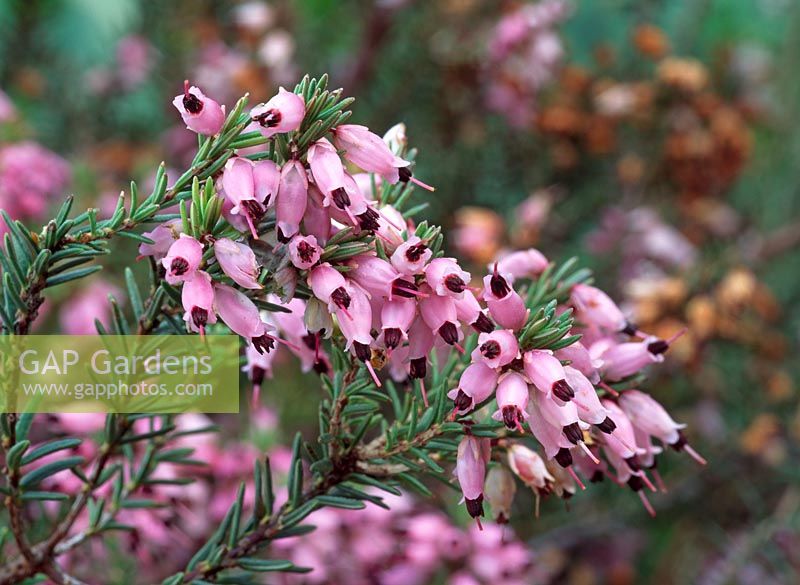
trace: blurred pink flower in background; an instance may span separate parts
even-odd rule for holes
[[[108,326],[109,322],[111,306],[107,296],[112,295],[121,300],[122,292],[118,287],[102,279],[96,279],[91,281],[87,281],[82,288],[63,304],[59,312],[59,320],[62,332],[69,335],[91,335],[96,334],[95,319],[99,320],[104,326]]]
[[[41,217],[53,199],[62,195],[71,178],[71,172],[67,161],[33,141],[18,142],[0,147],[0,209],[4,209],[14,219],[27,220]],[[4,233],[6,226],[0,223],[0,234]]]
[[[0,89],[0,123],[12,121],[16,116],[16,109],[13,104],[9,97]]]

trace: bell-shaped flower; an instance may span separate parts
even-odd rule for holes
[[[523,355],[523,363],[525,373],[536,388],[548,395],[552,395],[562,402],[566,402],[572,399],[575,393],[566,380],[566,374],[560,361],[547,350],[530,350]]]
[[[434,344],[434,334],[430,327],[425,322],[422,317],[418,316],[413,322],[408,334],[408,345],[409,373],[411,378],[418,379],[425,379],[427,371],[427,362],[428,356]]]
[[[549,263],[546,257],[539,251],[534,248],[525,250],[515,251],[508,254],[504,255],[497,260],[497,268],[498,272],[504,275],[510,276],[512,281],[522,278],[532,278],[536,277],[546,269]]]
[[[194,277],[202,261],[203,251],[203,246],[194,238],[185,234],[181,234],[179,238],[171,245],[165,258],[162,259],[162,264],[166,270],[166,279],[169,284],[176,284],[190,280]]]
[[[155,262],[160,262],[167,254],[169,249],[175,241],[179,238],[182,227],[182,223],[180,219],[175,219],[156,226],[152,231],[141,234],[150,240],[154,243],[142,243],[139,247],[139,259],[148,256],[152,256]]]
[[[348,310],[351,303],[350,287],[342,274],[328,263],[324,263],[319,265],[312,269],[308,276],[308,282],[315,297],[327,304],[331,312],[336,312],[339,310]]]
[[[425,267],[426,282],[439,296],[450,296],[457,299],[462,298],[465,291],[471,279],[471,275],[467,272],[461,269],[454,258],[435,258]]]
[[[476,331],[482,333],[490,333],[495,329],[495,325],[489,317],[485,313],[472,291],[468,289],[464,291],[462,298],[454,300],[459,321],[470,326]]]
[[[218,316],[233,332],[250,341],[258,353],[268,352],[273,349],[275,341],[274,336],[268,334],[269,326],[261,320],[260,313],[254,302],[243,293],[230,286],[217,283],[215,287],[215,309]]]
[[[203,271],[198,271],[194,278],[184,283],[181,292],[182,304],[185,312],[184,319],[190,331],[197,332],[204,336],[206,325],[216,323],[216,316],[214,312],[214,292],[210,275]]]
[[[522,376],[514,372],[507,372],[500,380],[496,392],[496,397],[498,409],[492,416],[493,420],[503,421],[507,428],[511,430],[519,430],[523,433],[522,424],[529,416],[526,410],[529,399],[529,391],[527,382]]]
[[[420,313],[423,319],[430,329],[441,336],[441,337],[447,344],[459,347],[458,344],[461,332],[459,326],[454,302],[452,298],[448,296],[439,296],[434,294],[430,294],[419,301]]]
[[[528,315],[528,311],[523,300],[518,293],[514,290],[506,277],[498,272],[497,265],[495,265],[494,272],[484,277],[484,291],[483,295],[488,307],[491,316],[502,328],[517,330],[525,324]]]
[[[381,327],[385,347],[389,349],[394,349],[403,341],[407,338],[407,333],[413,322],[416,314],[416,304],[414,300],[401,297],[396,297],[391,300],[386,300],[382,305],[380,313]]]
[[[496,522],[500,524],[508,523],[511,515],[511,510],[516,490],[516,483],[510,472],[503,466],[494,466],[490,468],[486,478],[484,490],[485,497],[489,504]]]
[[[312,235],[308,236],[304,236],[296,234],[289,243],[289,253],[292,264],[297,268],[302,270],[306,270],[312,267],[319,261],[322,251],[317,242],[317,238]]]
[[[483,516],[483,490],[490,447],[487,439],[481,439],[467,434],[461,441],[458,446],[455,472],[461,488],[468,512],[472,518],[477,518]]]
[[[173,104],[179,112],[188,129],[199,134],[209,136],[216,135],[221,129],[225,120],[225,112],[223,107],[216,101],[204,95],[200,89],[194,86],[189,87],[188,81],[184,81],[184,93],[177,96],[173,99]]]
[[[627,342],[610,346],[602,355],[602,371],[604,378],[610,381],[617,381],[637,373],[651,363],[663,362],[665,353],[669,346],[665,341],[655,337],[649,337],[641,342]]]
[[[258,282],[259,269],[254,252],[249,246],[226,238],[220,238],[214,242],[214,250],[215,256],[224,273],[243,288],[250,289],[260,289],[264,287]]]
[[[564,369],[567,382],[576,394],[572,400],[575,404],[581,420],[596,426],[605,433],[610,433],[615,429],[616,425],[610,417],[610,412],[603,406],[593,385],[580,371],[570,366],[565,366]]]
[[[397,247],[390,259],[393,266],[399,273],[408,276],[421,274],[426,264],[432,256],[432,252],[428,247],[418,236],[414,235]]]
[[[571,367],[579,371],[590,380],[591,384],[596,384],[600,381],[600,377],[598,369],[602,364],[602,360],[593,358],[585,346],[579,340],[571,345],[555,351],[554,354],[560,361],[569,361]]]
[[[610,332],[619,332],[624,331],[629,327],[621,310],[607,294],[598,288],[584,284],[577,284],[572,289],[570,295],[570,301],[576,310],[576,315],[579,321],[604,329]]]
[[[472,354],[473,361],[482,361],[492,368],[499,368],[508,364],[515,360],[519,355],[519,350],[517,338],[510,330],[497,330],[490,333],[481,333],[478,338],[478,344]]]
[[[456,412],[463,414],[472,410],[479,404],[490,397],[495,390],[497,384],[498,374],[494,369],[481,362],[476,362],[469,365],[462,373],[457,387],[448,392],[448,397],[453,400]]]
[[[278,93],[265,103],[255,106],[250,113],[251,119],[256,122],[262,135],[268,138],[276,134],[290,132],[299,129],[305,115],[305,104],[302,97],[281,87]]]
[[[282,241],[288,241],[294,234],[298,233],[300,224],[304,216],[307,205],[308,195],[308,181],[306,172],[301,162],[294,160],[285,163],[281,170],[280,183],[276,204],[276,215],[278,235],[278,239]]]
[[[251,161],[243,157],[233,157],[226,163],[223,173],[221,182],[222,192],[229,207],[228,213],[234,216],[241,216],[246,222],[254,238],[258,237],[256,226],[262,219],[267,208],[273,204],[277,195],[281,176],[280,171],[274,162],[267,160],[256,162]]]

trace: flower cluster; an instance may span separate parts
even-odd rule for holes
[[[296,583],[313,584],[348,582],[356,585],[375,583],[386,585],[420,585],[431,582],[443,569],[449,569],[448,585],[479,585],[483,583],[504,584],[542,582],[533,553],[507,529],[491,523],[481,533],[475,526],[466,530],[453,524],[443,513],[427,510],[407,497],[389,496],[387,500],[390,510],[371,505],[361,512],[328,508],[314,513],[310,518],[318,528],[312,536],[281,540],[276,545],[277,552],[301,566],[315,567],[313,571],[303,576],[285,575],[281,582],[288,585]]]
[[[553,351],[532,347],[526,334],[528,315],[520,295],[514,289],[515,282],[543,271],[548,262],[536,249],[513,254],[495,263],[493,272],[486,277],[484,295],[491,315],[502,329],[480,334],[472,360],[462,374],[458,386],[450,392],[456,414],[465,415],[489,405],[493,397],[496,407],[491,418],[504,424],[511,438],[522,439],[529,430],[544,450],[545,460],[523,444],[505,439],[503,447],[508,453],[507,466],[539,496],[554,493],[566,498],[575,493],[575,485],[585,488],[575,468],[590,481],[598,481],[608,474],[608,463],[617,472],[614,481],[637,491],[651,514],[652,510],[642,488],[656,489],[646,473],[649,468],[660,485],[655,457],[663,450],[651,442],[653,438],[677,451],[685,451],[701,463],[706,463],[688,444],[681,425],[675,422],[660,404],[644,392],[629,387],[646,366],[662,361],[673,339],[665,340],[639,332],[604,292],[583,282],[571,286],[568,299],[559,310],[562,314],[574,313],[573,342]],[[459,445],[456,472],[470,516],[483,516],[483,500],[488,495],[498,519],[506,518],[515,489],[500,475],[487,477],[487,467],[493,456],[490,439],[472,435],[468,432]],[[618,391],[610,385],[618,383],[629,389]]]

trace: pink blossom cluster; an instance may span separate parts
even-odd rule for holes
[[[407,497],[383,496],[390,510],[369,504],[365,510],[356,511],[327,508],[315,512],[308,520],[318,528],[312,535],[275,541],[275,555],[290,560],[299,566],[312,567],[312,572],[302,575],[283,574],[280,582],[289,585],[297,583],[312,584],[332,583],[398,585],[421,585],[432,582],[445,569],[448,573],[447,585],[518,585],[539,581],[533,553],[507,529],[495,524],[487,524],[481,533],[475,526],[466,530],[451,523],[445,514],[422,509]]]
[[[647,474],[648,468],[661,484],[656,469],[656,457],[663,449],[652,442],[653,438],[677,451],[685,451],[701,463],[706,463],[688,444],[681,424],[676,423],[656,400],[637,389],[615,390],[610,384],[628,382],[650,364],[662,362],[671,342],[643,334],[630,324],[615,303],[601,290],[586,284],[576,284],[561,311],[574,310],[575,322],[572,333],[581,335],[582,339],[555,351],[520,347],[520,329],[526,321],[522,305],[517,320],[496,319],[503,329],[480,334],[470,365],[463,371],[458,386],[450,392],[456,414],[465,415],[495,400],[497,408],[491,416],[519,438],[526,437],[528,429],[544,450],[545,460],[528,448],[518,444],[509,449],[509,468],[539,495],[555,492],[567,498],[575,492],[575,484],[584,487],[575,468],[591,482],[609,474],[608,465],[614,468],[618,485],[626,484],[639,494],[649,511],[653,512],[642,488],[656,489]],[[493,454],[489,440],[470,435],[468,430],[458,449],[456,472],[469,514],[477,518],[483,515],[483,503],[489,484],[485,473]],[[490,295],[514,296],[513,282],[522,274],[514,267],[504,274],[500,262],[484,284]],[[513,497],[513,488],[494,481],[491,489],[506,495]]]
[[[6,210],[12,218],[23,220],[42,217],[51,201],[62,193],[71,179],[71,173],[69,165],[63,158],[32,141],[25,141],[0,146],[0,208]],[[1,224],[0,233],[5,230],[5,224]]]
[[[530,122],[535,110],[536,97],[545,85],[552,81],[563,58],[564,51],[561,39],[553,29],[555,25],[564,20],[570,12],[570,3],[566,0],[542,0],[535,3],[524,3],[500,19],[492,32],[485,70],[487,78],[487,103],[490,108],[504,115],[512,125],[525,126]]]

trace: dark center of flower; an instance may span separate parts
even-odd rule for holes
[[[197,328],[203,328],[207,323],[208,318],[209,314],[207,310],[203,308],[195,306],[191,310],[191,317],[194,324]]]
[[[495,359],[500,355],[501,351],[501,346],[496,340],[490,340],[483,343],[480,347],[480,353],[487,359]]]
[[[274,338],[265,334],[258,337],[253,337],[252,342],[253,346],[256,350],[260,354],[268,353],[274,348],[275,344]]]
[[[465,499],[466,508],[468,512],[472,518],[480,517],[484,517],[483,502],[483,495],[481,494],[475,499]]]
[[[384,330],[384,342],[387,348],[392,349],[396,348],[399,344],[402,338],[402,331],[398,328],[388,328]]]
[[[575,395],[574,391],[564,379],[555,382],[552,387],[552,392],[556,397],[564,402],[570,401]]]
[[[368,208],[365,212],[357,216],[361,229],[374,232],[378,230],[380,226],[378,220],[380,216],[377,212],[370,208]]]
[[[577,422],[563,427],[563,432],[566,437],[571,443],[576,444],[583,440],[583,433],[578,423]]]
[[[566,448],[562,447],[555,455],[555,459],[562,468],[566,468],[573,464],[573,459],[570,450]]]
[[[454,400],[454,405],[458,411],[464,411],[469,409],[472,407],[473,399],[465,393],[460,389],[459,389],[457,394]]]
[[[418,291],[418,287],[415,282],[399,278],[392,282],[392,294],[398,296],[406,298],[413,298],[416,296],[413,292]]]
[[[495,273],[490,280],[490,287],[493,295],[498,298],[502,298],[506,296],[511,291],[510,287],[505,279],[499,274]]]
[[[265,210],[261,203],[255,200],[248,199],[241,202],[240,205],[244,208],[245,212],[249,217],[253,219],[254,223],[258,223],[262,218],[265,212]]]
[[[427,371],[427,357],[421,357],[419,358],[415,358],[410,360],[410,377],[416,379],[421,379],[426,377]]]
[[[405,255],[407,260],[411,262],[415,262],[419,261],[419,260],[426,250],[427,246],[421,242],[409,247],[406,251]]]
[[[343,210],[347,207],[351,205],[351,201],[349,197],[344,188],[340,187],[341,188],[334,189],[331,194],[334,203],[339,209]]]
[[[455,344],[458,340],[458,330],[455,324],[451,322],[446,322],[439,328],[438,332],[442,338],[447,344],[451,345]]]
[[[196,96],[190,92],[186,91],[184,95],[183,100],[183,105],[186,111],[190,112],[192,114],[199,114],[203,108],[203,104],[201,100]]]
[[[263,127],[272,128],[276,126],[281,122],[282,116],[281,112],[278,110],[273,108],[253,118],[257,122]]]
[[[347,309],[350,307],[351,299],[350,295],[344,287],[339,287],[331,293],[331,299],[335,305],[341,308]]]
[[[511,405],[503,406],[502,413],[504,423],[508,429],[515,430],[521,424],[522,414],[518,407]]]
[[[314,247],[304,240],[302,240],[298,243],[297,250],[298,254],[300,258],[304,263],[308,263],[312,261],[314,253],[316,249]]]
[[[171,261],[170,269],[173,275],[177,276],[181,276],[187,273],[189,269],[189,262],[185,259],[181,257],[176,257]]]
[[[301,338],[301,339],[306,347],[311,350],[316,350],[317,344],[317,334],[313,333],[308,333]]]
[[[398,170],[399,176],[399,180],[404,183],[410,181],[412,174],[408,167],[400,167]]]
[[[445,277],[444,282],[445,285],[450,291],[458,294],[463,292],[466,288],[466,284],[460,276],[456,274],[450,274]]]
[[[353,342],[353,346],[355,350],[356,355],[359,360],[363,362],[367,362],[371,357],[371,350],[369,345],[357,342]]]
[[[666,341],[662,340],[658,340],[653,342],[649,343],[647,347],[648,351],[654,355],[659,355],[665,353],[669,349],[669,345]]]
[[[264,369],[258,366],[253,366],[250,374],[251,380],[254,385],[260,385],[264,380],[266,372]]]
[[[494,330],[494,324],[489,317],[488,317],[483,313],[479,313],[479,314],[475,321],[471,325],[476,331],[480,332],[489,333]]]
[[[606,417],[603,421],[595,426],[604,433],[609,434],[613,432],[616,428],[616,425],[613,420],[608,417]]]

